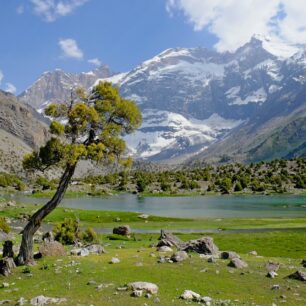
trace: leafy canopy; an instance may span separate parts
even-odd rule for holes
[[[107,82],[101,82],[93,88],[90,94],[86,95],[85,91],[81,89],[76,90],[69,103],[51,104],[45,109],[45,114],[53,120],[50,125],[51,139],[41,149],[25,156],[23,164],[25,169],[32,170],[44,170],[53,166],[75,165],[80,159],[87,159],[99,162],[101,161],[112,162],[118,161],[122,164],[130,164],[130,159],[125,160],[120,157],[126,149],[125,141],[121,137],[132,132],[141,125],[141,113],[137,106],[133,101],[122,98],[119,94],[118,88],[113,86]]]

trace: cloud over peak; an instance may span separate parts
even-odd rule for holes
[[[306,7],[303,0],[242,0],[167,0],[166,5],[167,11],[172,15],[177,11],[182,12],[195,31],[206,29],[217,36],[219,40],[215,46],[219,51],[234,50],[245,43],[248,42],[254,33],[260,33],[288,43],[306,43]]]
[[[84,55],[82,50],[78,47],[76,40],[69,38],[67,39],[60,39],[58,43],[63,53],[63,56],[68,58],[81,59],[82,59]]]

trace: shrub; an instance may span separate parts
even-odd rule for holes
[[[64,218],[66,219],[61,223],[57,224],[53,230],[55,239],[63,244],[72,244],[78,239],[79,229],[79,222],[75,219]]]
[[[8,223],[6,222],[5,218],[1,217],[0,218],[0,230],[1,230],[5,233],[9,233],[10,231],[10,227]]]
[[[95,232],[93,228],[87,228],[84,232],[82,232],[79,234],[79,238],[83,241],[89,243],[96,242],[98,239],[97,233]]]

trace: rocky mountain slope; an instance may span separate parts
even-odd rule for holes
[[[9,93],[4,92],[0,90],[0,167],[0,171],[4,171],[15,172],[21,170],[21,160],[24,154],[29,152],[46,142],[48,135],[48,125],[42,121],[43,119],[36,111],[29,106],[22,103]]]
[[[191,158],[208,158],[212,154],[234,156],[244,160],[270,158],[273,154],[266,149],[269,145],[268,137],[283,137],[272,133],[286,133],[280,129],[286,122],[291,125],[290,130],[295,130],[290,118],[295,118],[293,114],[306,103],[303,97],[306,88],[304,80],[306,69],[306,49],[302,46],[283,46],[265,37],[254,36],[251,41],[233,53],[222,53],[202,48],[187,49],[183,48],[169,49],[136,67],[130,72],[113,75],[103,66],[99,73],[93,72],[71,75],[59,70],[43,74],[20,98],[40,111],[49,101],[64,101],[69,95],[71,86],[76,83],[88,88],[100,81],[109,81],[119,86],[122,96],[135,100],[142,110],[144,119],[143,125],[136,133],[126,138],[130,151],[136,158],[157,161],[173,161],[177,162]],[[290,150],[297,150],[295,154],[300,154],[302,145],[299,135]],[[253,152],[249,148],[249,141],[255,145]],[[303,132],[302,122],[298,121],[297,122]],[[278,147],[278,142],[274,143],[273,150]],[[291,154],[286,149],[281,154]],[[245,142],[241,141],[244,134]]]

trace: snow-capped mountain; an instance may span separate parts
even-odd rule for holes
[[[280,108],[279,100],[290,99],[295,90],[304,86],[306,71],[306,49],[301,46],[289,46],[269,38],[256,35],[246,44],[233,53],[219,53],[215,51],[202,48],[179,48],[169,49],[144,62],[129,72],[112,75],[105,66],[95,72],[72,75],[59,70],[43,74],[21,97],[23,101],[30,104],[39,110],[51,101],[62,101],[69,96],[70,88],[76,83],[89,88],[101,81],[108,81],[118,86],[122,95],[137,102],[143,113],[143,125],[136,133],[126,138],[131,153],[138,158],[154,160],[166,160],[176,157],[189,156],[207,149],[213,144],[225,138],[234,128],[251,121],[273,116]]]

